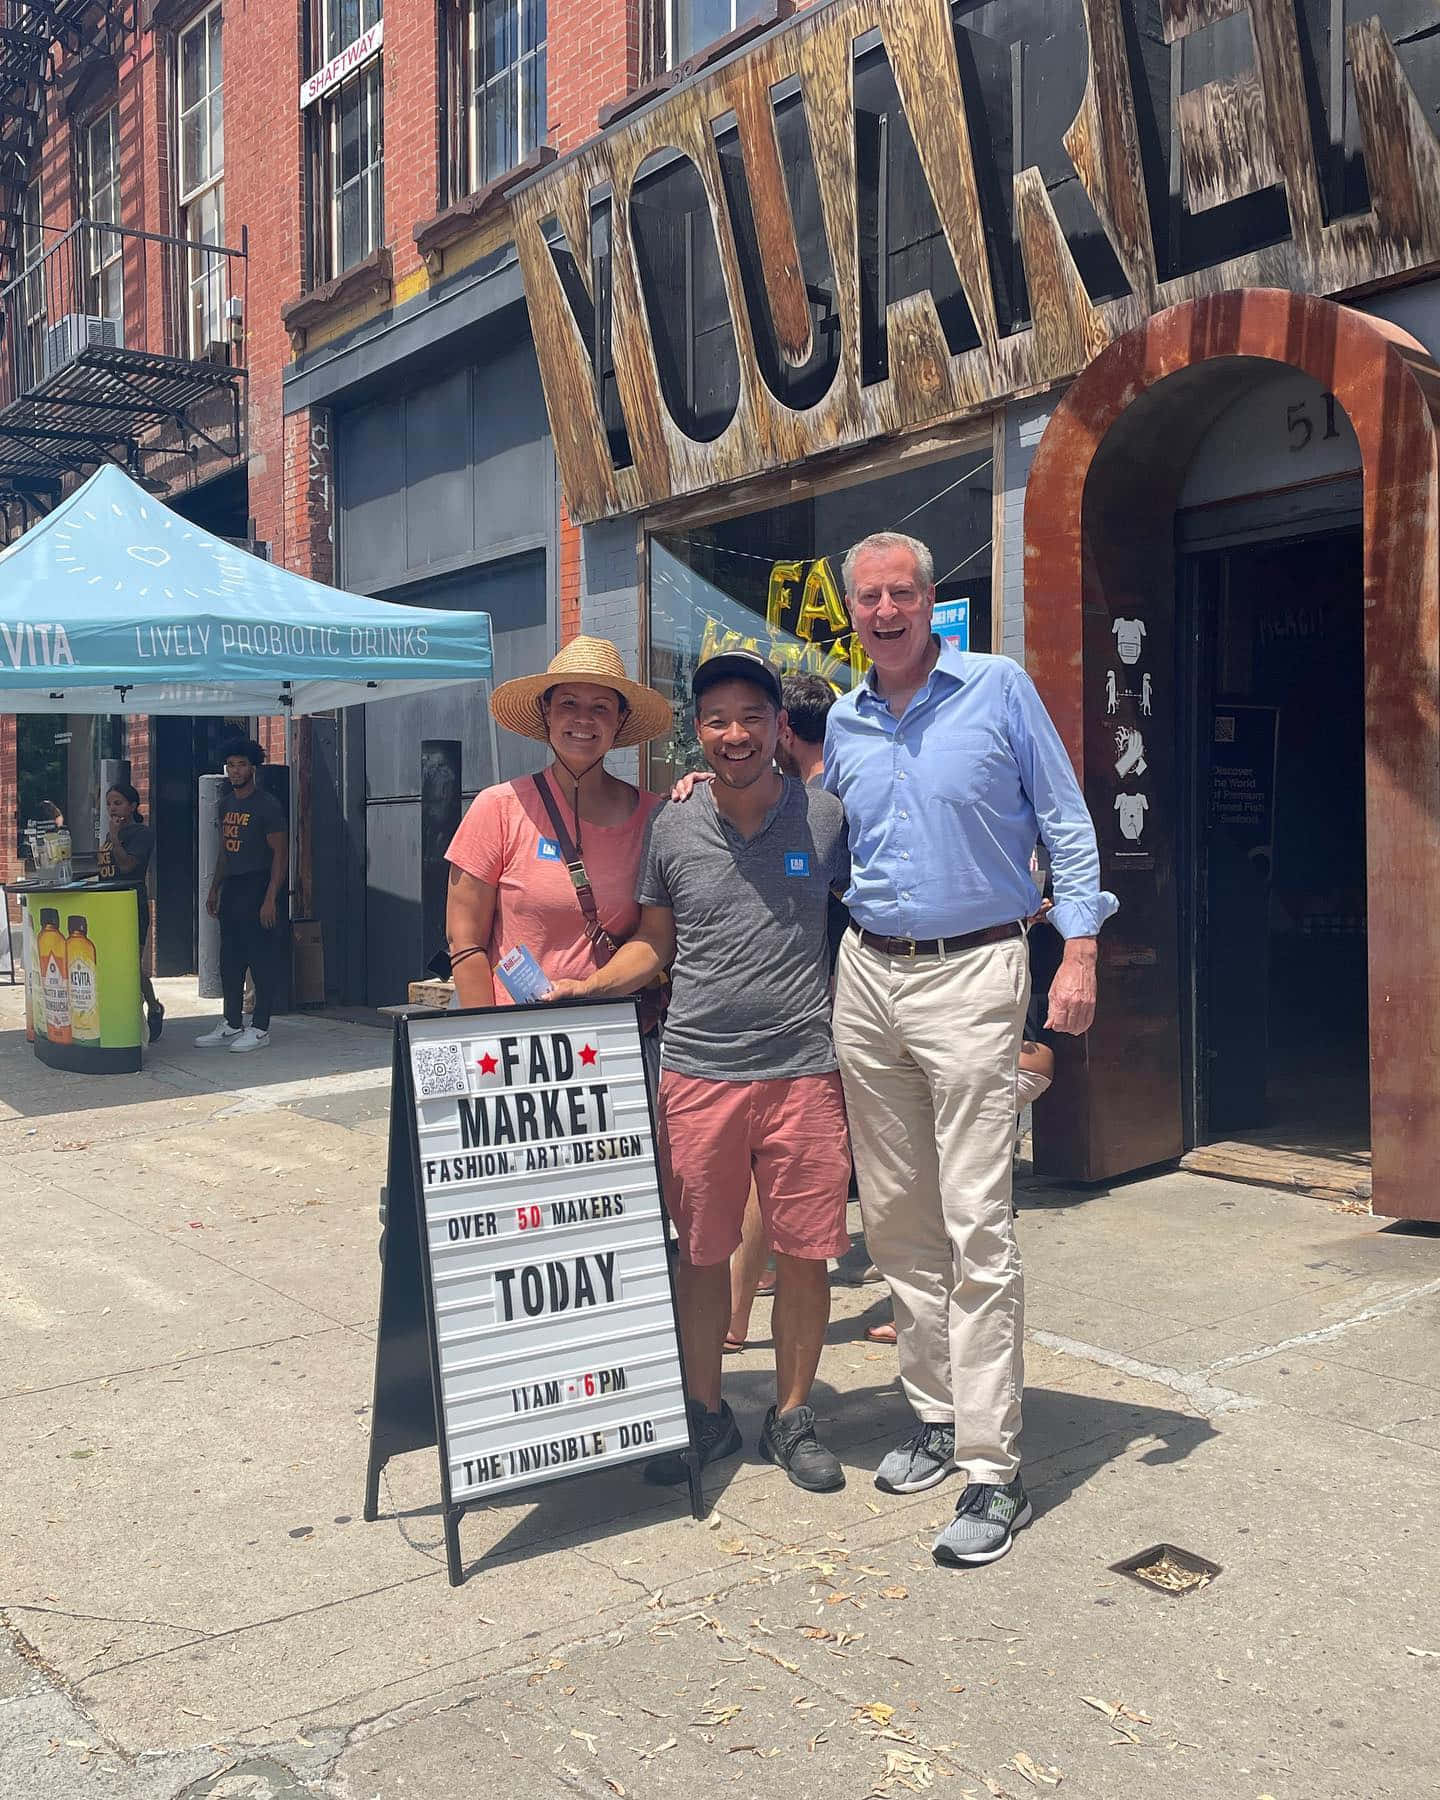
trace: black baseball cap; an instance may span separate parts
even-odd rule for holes
[[[783,710],[784,702],[780,675],[777,669],[756,651],[738,648],[714,654],[698,665],[692,678],[692,700],[698,702],[704,691],[718,682],[728,680],[743,680],[761,688],[773,702],[777,710]]]

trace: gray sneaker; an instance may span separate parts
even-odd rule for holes
[[[922,1423],[911,1437],[884,1457],[875,1474],[875,1486],[888,1493],[901,1494],[922,1491],[936,1485],[954,1470],[955,1432],[952,1424]]]
[[[937,1564],[967,1567],[992,1562],[1004,1556],[1012,1546],[1013,1534],[1029,1523],[1034,1515],[1019,1475],[1007,1485],[971,1484],[966,1487],[951,1523],[937,1536],[931,1552]]]

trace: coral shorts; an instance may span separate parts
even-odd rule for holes
[[[850,1166],[848,1133],[839,1075],[830,1074],[748,1082],[707,1080],[663,1070],[658,1093],[660,1162],[666,1201],[679,1238],[682,1260],[701,1267],[725,1262],[741,1242],[744,1213],[753,1179],[770,1249],[810,1261],[842,1255],[849,1246],[845,1215]]]

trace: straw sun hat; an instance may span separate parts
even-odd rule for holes
[[[629,708],[622,721],[613,747],[621,748],[647,742],[670,732],[673,724],[672,703],[656,690],[628,679],[619,650],[608,640],[578,635],[553,658],[544,673],[508,680],[494,690],[489,701],[494,719],[507,730],[541,741],[549,741],[540,699],[547,690],[563,683],[587,683],[611,688],[624,696]]]

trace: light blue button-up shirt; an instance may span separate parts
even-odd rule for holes
[[[1053,924],[1063,937],[1094,936],[1118,904],[1100,886],[1096,834],[1065,748],[1028,675],[1007,658],[967,653],[943,645],[936,666],[898,719],[874,689],[873,673],[832,707],[826,726],[824,786],[841,799],[847,816],[853,875],[845,899],[855,924],[878,934],[921,940],[958,935],[1031,916],[1042,901],[1028,868],[1038,837],[1049,852],[1054,886]]]

